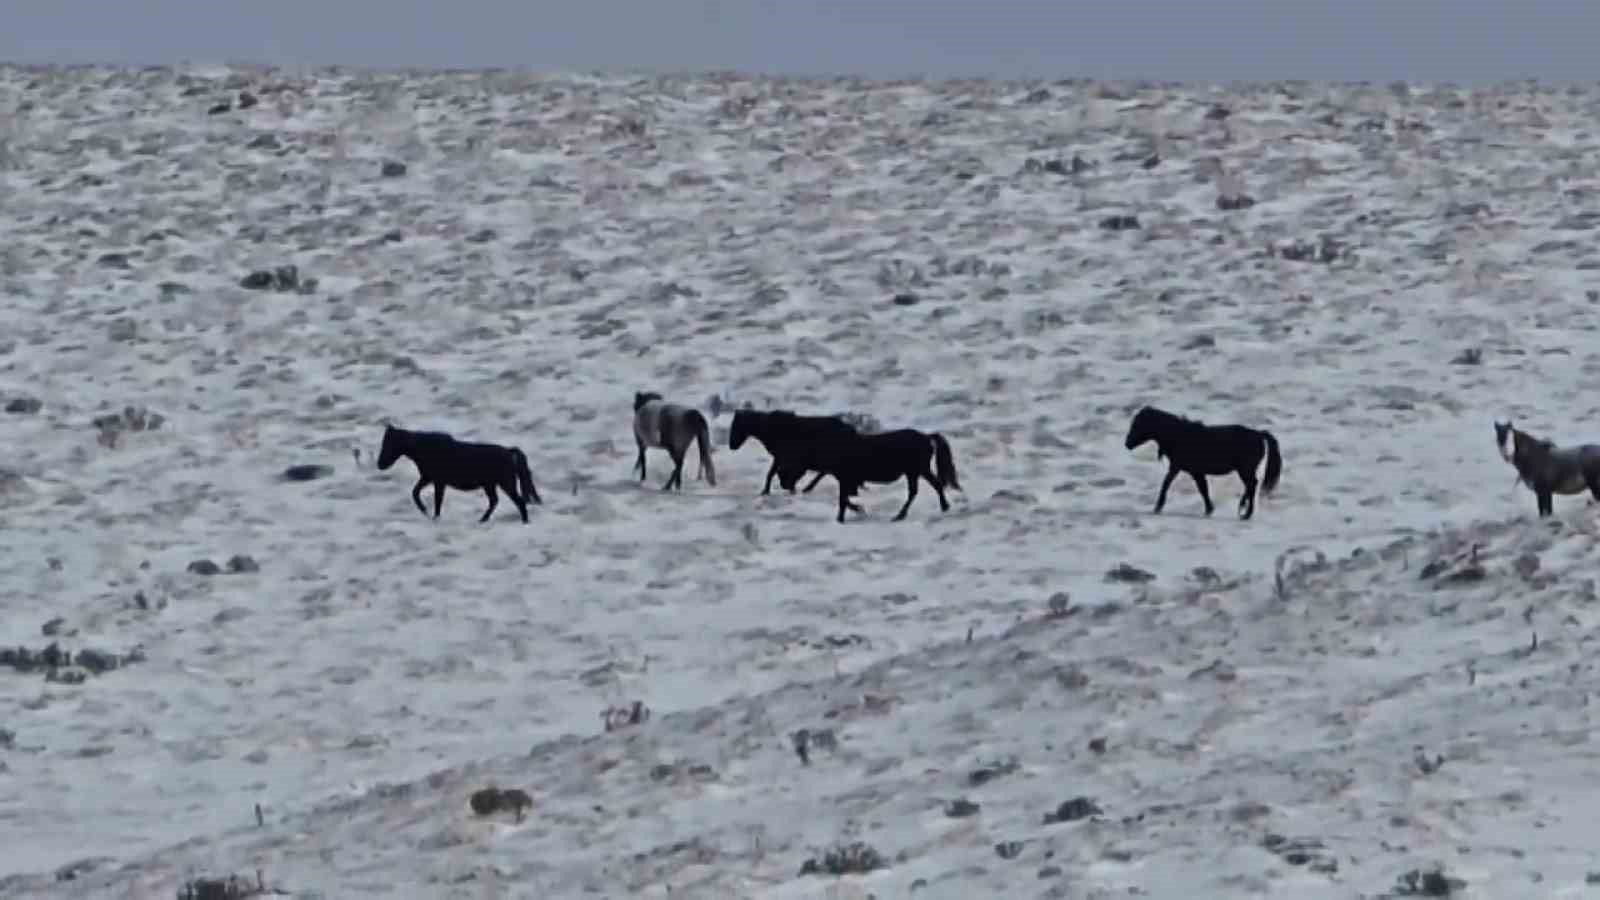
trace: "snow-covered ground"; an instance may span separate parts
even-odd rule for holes
[[[0,667],[0,894],[23,897],[170,897],[187,880],[236,873],[302,897],[1348,897],[1403,893],[1402,876],[1439,867],[1472,897],[1585,897],[1600,863],[1592,728],[1595,513],[1569,496],[1544,523],[1494,448],[1494,418],[1561,441],[1600,440],[1595,91],[1310,85],[1204,86],[300,72],[214,67],[175,70],[7,68],[0,83],[0,592],[0,645],[137,654],[125,666],[85,678]],[[727,407],[742,403],[858,413],[948,436],[967,491],[945,515],[925,488],[905,523],[890,523],[904,485],[869,488],[865,521],[835,525],[831,480],[809,495],[756,497],[769,460],[760,447],[726,450]],[[1130,415],[1142,404],[1273,430],[1286,455],[1282,487],[1240,523],[1236,479],[1212,479],[1212,519],[1185,478],[1152,516],[1163,464],[1121,446]],[[371,468],[384,418],[524,448],[545,502],[523,526],[508,501],[482,526],[483,496],[451,491],[438,522],[411,506],[412,464]],[[645,388],[712,413],[719,481],[663,495],[667,456],[652,450],[647,484],[632,476],[631,398]],[[800,874],[808,859],[859,840],[882,857],[869,874]],[[486,784],[528,791],[528,817],[474,816],[467,798]],[[650,716],[606,732],[604,711],[637,702]],[[293,265],[295,278],[252,290],[246,276]],[[333,467],[318,481],[281,480],[298,463]],[[1154,579],[1108,579],[1124,563]]]

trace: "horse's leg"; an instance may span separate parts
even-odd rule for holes
[[[1163,480],[1154,509],[1154,513],[1158,514],[1162,512],[1167,498],[1170,486],[1175,479],[1179,471],[1175,463],[1169,463],[1169,469]]]
[[[638,450],[636,465],[640,475],[640,482],[646,481],[646,447],[643,441],[636,436],[636,443]]]
[[[685,452],[669,449],[673,458],[674,466],[672,473],[661,489],[668,490],[676,484],[678,490],[682,491],[682,471],[686,456]]]
[[[434,484],[434,518],[437,519],[440,515],[442,507],[442,503],[446,487],[444,483],[440,482]]]
[[[1205,475],[1197,471],[1189,472],[1205,505],[1205,514],[1209,517],[1214,511],[1214,506],[1209,496],[1207,480]]]
[[[493,484],[489,484],[482,487],[489,500],[488,507],[479,520],[481,524],[488,521],[495,509],[498,503],[498,492]],[[517,495],[512,494],[513,498]]]
[[[1254,475],[1254,471],[1241,469],[1238,473],[1244,485],[1245,490],[1240,502],[1240,519],[1249,520],[1253,515],[1258,484],[1257,480]]]
[[[1549,515],[1553,515],[1553,494],[1547,490],[1538,490],[1536,494],[1538,505],[1538,513],[1541,518]]]
[[[769,495],[772,481],[779,469],[777,460],[774,458],[765,479],[765,483],[760,495],[765,496]]]
[[[417,508],[426,516],[428,513],[421,496],[422,489],[430,483],[426,477],[420,477],[414,487],[412,493],[413,500]]]
[[[917,495],[919,478],[917,473],[913,470],[905,474],[908,487],[908,497],[897,515],[893,517],[893,521],[901,521],[905,519],[911,506]]]
[[[810,493],[812,489],[816,487],[818,483],[825,476],[824,472],[819,471],[808,486],[802,489],[802,493]],[[791,487],[791,493],[794,491]],[[800,474],[803,476],[803,472]],[[798,476],[796,480],[798,481]]]
[[[520,488],[517,484],[516,474],[509,473],[502,476],[499,486],[512,500],[517,507],[523,523],[528,523],[527,498],[520,495]]]
[[[934,488],[939,500],[942,512],[948,512],[950,506],[946,498],[943,484],[937,477],[929,467],[925,466],[924,471],[921,477],[926,479]]]

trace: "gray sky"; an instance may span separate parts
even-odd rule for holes
[[[1485,82],[1534,77],[1547,81],[1600,81],[1600,3],[1586,0],[1036,0],[248,0],[0,0],[0,60],[16,62],[130,62],[229,61],[376,66],[706,70],[897,75],[1137,78],[1214,81],[1292,78]]]

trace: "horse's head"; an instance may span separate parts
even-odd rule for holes
[[[1513,435],[1515,431],[1510,420],[1504,423],[1494,422],[1497,446],[1503,459],[1510,463],[1513,459],[1514,445]]]
[[[1130,451],[1150,440],[1155,439],[1158,435],[1157,425],[1160,417],[1158,411],[1151,407],[1145,406],[1139,410],[1131,422],[1125,441],[1125,449]]]
[[[663,399],[661,394],[653,392],[636,392],[633,405],[633,408],[636,412],[649,402],[654,401],[659,401]]]
[[[753,411],[741,409],[735,413],[730,424],[729,439],[729,450],[737,451],[750,435],[751,419],[753,415]]]
[[[401,432],[391,425],[386,424],[376,464],[377,470],[387,470],[397,461],[403,451],[403,440]]]

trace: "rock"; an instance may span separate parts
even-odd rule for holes
[[[1048,825],[1075,821],[1104,813],[1101,807],[1093,800],[1084,796],[1078,796],[1059,805],[1055,811],[1045,814],[1043,822]]]
[[[396,243],[403,241],[404,237],[402,232],[398,229],[386,231],[382,237],[385,242]]]
[[[272,272],[265,270],[255,270],[243,277],[240,282],[240,286],[249,290],[265,290],[271,288],[273,281]]]
[[[227,113],[233,110],[230,102],[222,102],[214,105],[208,109],[208,115],[218,115]]]
[[[1138,583],[1145,583],[1155,580],[1156,576],[1152,573],[1124,562],[1119,564],[1105,574],[1105,580],[1109,582]]]
[[[259,572],[260,568],[257,562],[250,556],[243,554],[236,554],[229,558],[226,564],[226,571],[235,574]]]
[[[1158,166],[1161,161],[1160,155],[1152,153],[1141,162],[1141,168],[1148,170],[1152,169]]]
[[[1256,202],[1252,196],[1242,194],[1225,194],[1217,196],[1216,205],[1219,211],[1235,211],[1248,209],[1254,206]]]
[[[5,411],[14,414],[35,414],[42,408],[42,402],[33,396],[22,395],[13,398],[6,403]]]
[[[1141,225],[1137,217],[1133,215],[1115,215],[1100,219],[1099,226],[1103,230],[1118,231],[1140,229]]]
[[[1191,350],[1209,348],[1216,346],[1216,342],[1214,337],[1208,334],[1199,334],[1193,336],[1184,342],[1180,347],[1181,350]]]
[[[135,340],[138,335],[138,329],[137,322],[130,317],[120,317],[111,323],[108,329],[107,336],[112,342],[123,343]]]
[[[406,165],[402,162],[390,160],[383,162],[380,170],[382,177],[389,178],[394,178],[406,175],[408,170]]]
[[[307,464],[298,464],[290,466],[284,470],[281,476],[283,480],[293,482],[305,482],[327,477],[333,473],[333,468],[327,465]]]
[[[1094,737],[1088,743],[1088,749],[1092,752],[1098,754],[1102,754],[1106,752],[1107,748],[1107,739],[1104,737]]]
[[[1440,868],[1424,872],[1413,870],[1405,873],[1397,879],[1397,894],[1413,896],[1446,897],[1466,886],[1463,880],[1446,876]]]
[[[963,818],[975,815],[980,811],[980,805],[964,798],[959,798],[946,804],[945,811],[946,815],[951,818]]]
[[[1019,762],[1013,758],[1001,762],[985,765],[973,770],[969,773],[968,782],[971,787],[979,787],[997,778],[1012,774],[1019,768]]]
[[[143,650],[136,648],[123,656],[90,648],[81,649],[76,654],[62,649],[58,643],[53,642],[41,650],[18,647],[0,649],[0,666],[8,667],[20,673],[28,673],[43,670],[48,680],[59,683],[75,684],[82,683],[88,675],[97,675],[145,659]],[[75,664],[77,669],[66,669]]]
[[[495,240],[498,236],[497,232],[491,228],[483,228],[469,235],[465,239],[467,242],[477,244],[484,244]]]
[[[1302,261],[1328,264],[1346,258],[1350,255],[1346,247],[1332,238],[1324,236],[1315,243],[1297,240],[1289,243],[1274,246],[1271,252],[1280,258],[1292,261]]]
[[[55,636],[59,634],[65,622],[64,618],[58,616],[51,619],[43,624],[41,631],[44,636]]]
[[[469,799],[469,805],[473,812],[481,816],[490,815],[500,809],[501,793],[498,788],[491,786],[473,792]]]
[[[206,576],[213,576],[221,573],[221,568],[215,563],[208,559],[200,559],[191,562],[186,568],[186,572]]]
[[[1218,681],[1231,682],[1237,680],[1237,674],[1234,667],[1222,660],[1218,659],[1211,664],[1200,668],[1193,671],[1187,676],[1189,680],[1196,680],[1207,677],[1211,677]]]
[[[257,893],[252,886],[240,882],[237,876],[231,876],[227,879],[213,878],[197,878],[187,883],[177,895],[179,900],[242,900]]]
[[[1444,217],[1449,218],[1488,216],[1492,211],[1488,204],[1480,201],[1472,202],[1452,202],[1444,209]]]
[[[240,279],[239,285],[247,290],[287,292],[296,291],[303,294],[314,291],[317,283],[315,279],[309,278],[302,279],[296,266],[291,264],[279,266],[271,270],[262,269],[252,271]]]
[[[100,267],[127,270],[132,268],[131,264],[126,253],[110,252],[101,255],[97,261]]]
[[[996,855],[1005,860],[1012,860],[1017,858],[1021,853],[1025,846],[1025,842],[1015,840],[996,843],[994,847]]]
[[[517,823],[522,821],[526,810],[531,808],[533,801],[529,794],[520,789],[506,789],[500,793],[500,804],[502,809],[508,808],[514,811]]]
[[[257,105],[259,101],[255,95],[247,91],[241,91],[238,96],[237,108],[242,110],[251,108]]]
[[[825,875],[840,876],[850,874],[863,874],[887,866],[879,851],[862,842],[855,842],[847,845],[838,845],[827,850],[821,858],[806,859],[799,872],[800,876],[813,875]]]
[[[903,307],[916,305],[921,302],[921,298],[917,294],[910,292],[901,292],[892,296],[892,304]]]
[[[1022,103],[1030,105],[1035,105],[1046,102],[1051,99],[1052,95],[1050,91],[1044,88],[1038,88],[1031,91],[1022,99]]]
[[[258,135],[249,142],[247,146],[249,149],[270,150],[278,150],[281,146],[279,139],[276,135],[269,132]]]
[[[1231,110],[1219,104],[1211,107],[1205,115],[1205,119],[1213,121],[1221,121],[1227,119],[1231,114]]]
[[[78,652],[75,657],[75,661],[78,666],[95,675],[99,675],[120,667],[123,661],[115,655],[87,648]]]

